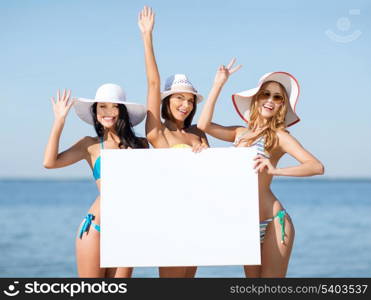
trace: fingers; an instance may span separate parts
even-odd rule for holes
[[[193,145],[192,150],[195,153],[199,153],[203,150],[209,147],[206,144],[202,143],[203,144],[199,144]]]
[[[138,25],[142,32],[147,32],[152,30],[154,23],[155,14],[154,13],[151,7],[145,6],[143,8],[138,15]]]
[[[232,58],[232,59],[228,65],[227,66],[228,69],[230,69],[236,61],[236,58]]]
[[[206,144],[202,144],[201,147],[201,151],[208,148],[210,147]]]
[[[75,99],[71,99],[68,104],[67,107],[69,109],[74,105],[75,101]]]
[[[147,8],[145,5],[142,10],[139,12],[138,17],[138,21],[140,21],[144,19],[147,15]]]
[[[70,108],[72,106],[71,103],[73,102],[70,98],[71,94],[71,90],[67,90],[66,99],[66,106]]]
[[[267,166],[264,164],[263,164],[258,168],[257,173],[262,173]]]
[[[267,166],[265,162],[264,161],[260,161],[256,163],[254,167],[255,173],[260,173],[264,171],[264,170]]]
[[[66,89],[64,89],[63,92],[61,100],[63,102],[64,102],[66,105],[69,99],[69,97],[70,91]]]
[[[242,66],[243,65],[239,65],[235,67],[229,71],[230,73],[231,74],[239,70]]]
[[[262,172],[267,165],[266,159],[259,155],[258,155],[253,159],[255,162],[253,166],[253,170],[254,169],[256,173],[261,172]]]
[[[235,65],[236,59],[237,58],[232,58],[232,59],[229,64],[228,64],[226,68],[229,72],[229,74],[231,74],[235,72],[241,68],[243,66],[241,65],[240,65],[233,67],[234,63]]]
[[[154,14],[152,8],[147,6],[144,6],[144,7],[141,12],[142,13],[140,13],[142,17],[148,18],[152,18]]]
[[[196,153],[198,153],[204,150],[205,149],[207,149],[209,147],[205,144],[200,144],[198,150],[198,152]]]
[[[51,97],[52,100],[54,104],[56,104],[60,102],[64,103],[66,105],[70,98],[71,94],[71,90],[65,89],[64,88],[62,95],[61,92],[58,88],[57,92],[57,96],[56,99],[53,97]]]
[[[198,144],[194,145],[193,144],[192,151],[192,152],[196,153],[200,152],[200,145]]]
[[[258,167],[261,163],[261,161],[258,161],[254,163],[253,168],[253,169],[257,169]]]
[[[218,69],[218,71],[224,72],[228,71],[228,68],[224,65],[220,65]]]

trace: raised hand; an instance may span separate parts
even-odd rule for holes
[[[240,65],[233,67],[236,61],[236,58],[233,58],[227,66],[221,65],[217,71],[214,81],[214,83],[223,85],[228,80],[229,76],[238,70],[243,66],[241,65]]]
[[[55,119],[65,119],[68,113],[74,102],[70,99],[71,91],[65,89],[62,95],[60,95],[60,91],[58,90],[57,94],[57,98],[55,101],[55,97],[51,97],[51,102],[52,102]]]
[[[140,29],[140,30],[143,34],[147,33],[151,33],[153,31],[155,15],[152,9],[152,8],[145,6],[144,7],[141,11],[138,16],[138,25]]]

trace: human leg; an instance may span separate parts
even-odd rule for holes
[[[281,209],[274,218],[272,222],[268,225],[262,245],[261,252],[262,264],[260,277],[271,277],[275,278],[280,277],[285,277],[287,272],[288,265],[293,245],[295,234],[295,230],[290,216],[286,213],[284,214]]]

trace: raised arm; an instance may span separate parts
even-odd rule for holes
[[[227,81],[230,75],[236,71],[241,68],[241,65],[234,67],[235,59],[233,59],[226,68],[224,65],[220,66],[216,74],[213,85],[207,99],[197,124],[197,127],[201,130],[219,139],[231,142],[235,140],[236,130],[241,126],[228,126],[228,127],[216,124],[211,122],[214,112],[215,104],[222,89],[224,85]]]
[[[269,159],[259,156],[255,158],[256,162],[255,167],[259,173],[266,169],[268,174],[278,176],[285,176],[302,177],[307,176],[320,175],[324,174],[324,167],[320,161],[316,158],[309,152],[292,136],[288,133],[280,130],[277,134],[279,138],[279,146],[282,151],[289,154],[297,160],[300,164],[292,167],[278,168],[273,167]]]
[[[55,118],[49,138],[45,151],[43,164],[45,168],[59,168],[70,165],[86,157],[84,150],[86,149],[84,146],[84,139],[83,139],[67,150],[61,153],[58,153],[59,149],[59,144],[60,138],[64,125],[66,117],[69,111],[73,104],[73,102],[70,98],[70,91],[64,91],[61,97],[59,90],[57,96],[57,101],[52,96],[51,100],[53,107]]]
[[[160,115],[161,98],[160,93],[160,78],[156,62],[153,48],[152,35],[154,24],[155,15],[151,8],[145,6],[139,14],[138,19],[138,23],[142,36],[144,44],[144,48],[146,72],[148,89],[147,94],[147,107],[146,132],[147,138],[152,144],[155,139],[156,140],[161,131],[162,127]]]

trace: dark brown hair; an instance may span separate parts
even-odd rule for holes
[[[129,147],[134,149],[137,148],[148,148],[146,140],[142,138],[137,137],[134,132],[132,126],[126,106],[123,104],[118,104],[119,114],[115,129],[120,140],[119,148],[127,148]],[[100,138],[104,138],[104,127],[98,122],[97,117],[97,101],[91,107],[91,113],[93,118],[95,131]]]
[[[174,121],[174,118],[171,113],[170,108],[170,97],[174,94],[171,94],[163,99],[162,101],[161,112],[161,117],[166,120],[169,120]],[[196,112],[197,104],[197,98],[194,94],[194,101],[193,108],[191,112],[188,117],[184,120],[184,128],[188,128],[191,126],[193,118]]]

